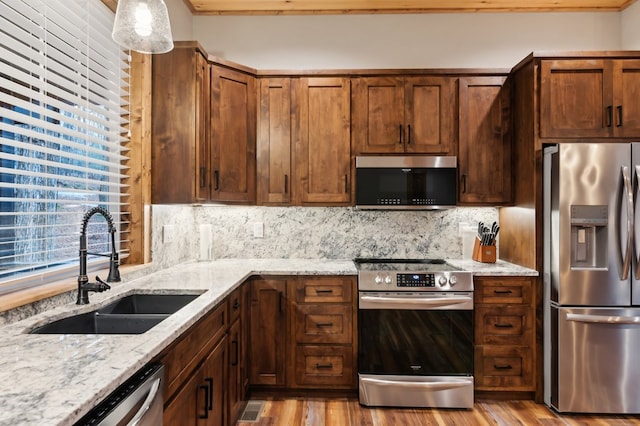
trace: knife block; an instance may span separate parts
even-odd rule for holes
[[[472,257],[473,260],[484,263],[496,263],[496,245],[480,245],[480,239],[476,237],[475,239]]]

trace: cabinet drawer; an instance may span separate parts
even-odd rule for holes
[[[353,340],[352,335],[353,322],[352,321],[352,314],[353,310],[351,305],[324,305],[298,305],[296,309],[294,326],[295,330],[296,343],[336,343],[351,344]]]
[[[352,301],[352,291],[355,285],[354,277],[345,277],[338,276],[334,277],[300,277],[296,284],[296,294],[295,298],[297,303],[344,303]]]
[[[501,307],[491,306],[476,306],[475,313],[475,343],[479,345],[491,344],[532,346],[534,329],[533,318],[533,313],[531,307],[522,305]]]
[[[524,277],[476,277],[474,280],[475,288],[474,295],[476,304],[500,304],[504,305],[511,304],[531,304],[532,300],[532,279]]]
[[[312,385],[316,386],[321,385],[327,386],[348,387],[354,386],[354,381],[353,377],[354,369],[353,355],[351,346],[318,346],[302,345],[296,347],[295,377],[296,385]]]
[[[533,368],[532,349],[529,347],[513,346],[477,346],[475,349],[475,365],[474,378],[476,385],[476,389],[497,390],[509,390],[518,391],[533,390]]]
[[[161,356],[160,361],[164,365],[165,383],[163,391],[166,402],[172,396],[185,381],[195,368],[209,352],[217,342],[221,340],[225,335],[228,322],[227,302],[225,301],[197,323],[190,329],[184,333],[184,337],[172,346]]]

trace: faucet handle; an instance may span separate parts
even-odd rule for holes
[[[100,292],[108,290],[112,289],[111,288],[111,286],[105,282],[97,276],[96,275],[96,280],[99,284],[97,285],[97,289],[93,291],[95,291]]]

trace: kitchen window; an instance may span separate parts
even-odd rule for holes
[[[92,207],[100,206],[109,210],[117,224],[118,248],[123,258],[127,251],[126,175],[128,118],[128,56],[111,38],[114,13],[99,0],[0,0],[0,295],[23,288],[77,275],[80,231],[83,214]],[[88,223],[89,252],[108,253],[110,243],[106,223],[96,216]],[[96,258],[92,262],[94,269],[103,266],[108,259]]]

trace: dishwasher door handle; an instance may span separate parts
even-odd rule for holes
[[[146,398],[144,402],[138,411],[133,418],[126,426],[137,426],[143,418],[150,408],[160,388],[161,378],[156,378],[153,383]]]

